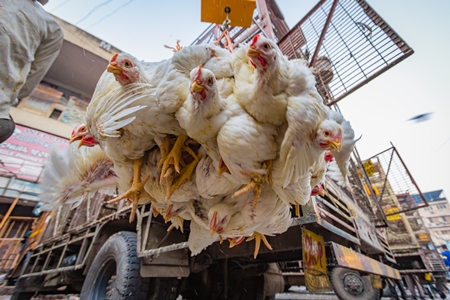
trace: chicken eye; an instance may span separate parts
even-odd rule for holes
[[[207,82],[208,85],[212,85],[213,83],[213,79],[211,78],[209,78]]]
[[[324,134],[327,138],[330,134],[330,132],[328,131],[324,131]]]
[[[265,43],[263,47],[265,48],[263,49],[270,49],[270,45],[267,43]]]
[[[128,68],[132,66],[130,62],[129,61],[125,61],[124,66]]]

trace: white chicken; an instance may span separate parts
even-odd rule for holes
[[[220,98],[218,82],[213,72],[200,66],[191,70],[189,87],[190,93],[183,105],[176,113],[176,117],[179,122],[181,127],[185,130],[189,137],[193,139],[202,145],[208,155],[215,161],[220,162],[220,157],[217,144],[217,134],[225,122],[233,115],[232,111],[226,108],[226,99]]]
[[[348,166],[350,157],[356,143],[361,138],[355,139],[355,135],[354,131],[351,126],[349,121],[345,120],[341,113],[333,110],[328,111],[328,118],[335,120],[342,128],[342,147],[339,152],[334,150],[331,151],[333,158],[335,159],[328,164],[328,170],[326,174],[332,179],[342,186],[346,186],[348,182],[348,173],[349,175]]]
[[[52,150],[48,160],[45,165],[41,184],[43,191],[40,195],[40,201],[44,203],[42,210],[54,210],[63,205],[70,205],[73,210],[91,195],[98,191],[110,196],[115,193],[117,178],[113,170],[113,164],[98,146],[91,148],[85,148],[80,151],[72,146],[64,149],[60,149],[60,145],[56,145]]]
[[[329,109],[323,102],[315,87],[316,82],[314,76],[308,67],[302,63],[296,62],[291,64],[291,77],[289,81],[289,93],[286,115],[288,126],[281,145],[280,152],[280,160],[284,167],[284,172],[285,186],[295,178],[303,177],[314,163],[320,159],[324,151],[331,148],[339,151],[341,147],[342,129],[339,124],[332,120],[327,118]]]
[[[185,132],[179,125],[174,116],[175,111],[181,106],[188,94],[189,73],[195,67],[206,62],[216,55],[210,46],[199,46],[184,47],[181,51],[175,53],[171,59],[156,63],[149,63],[143,64],[130,55],[122,54],[113,56],[107,71],[112,72],[120,85],[117,85],[111,75],[105,72],[99,80],[92,101],[88,107],[86,116],[87,128],[77,128],[73,134],[72,141],[79,139],[87,146],[86,138],[93,137],[105,150],[114,163],[132,165],[134,170],[133,183],[130,189],[113,201],[118,201],[125,198],[131,199],[135,211],[139,198],[146,197],[152,199],[144,190],[145,180],[141,179],[140,170],[144,153],[157,144],[161,147],[163,174],[164,176],[172,163],[176,171],[180,173],[180,157],[183,150],[190,151]],[[191,177],[195,165],[178,176],[175,183],[179,185]],[[174,135],[178,138],[170,153],[168,149],[170,145],[167,135]],[[135,217],[131,214],[130,221]]]
[[[234,92],[238,103],[257,121],[261,123],[267,123],[278,126],[284,123],[286,119],[287,98],[285,92],[288,87],[289,81],[289,66],[288,61],[279,49],[275,42],[259,35],[254,36],[250,45],[244,45],[236,51],[236,58],[234,64],[236,82]],[[244,57],[243,53],[247,54],[247,58]]]
[[[228,173],[221,177],[215,175],[220,171],[221,158],[218,147],[217,140],[217,136],[224,123],[234,114],[233,110],[227,107],[227,100],[220,95],[228,94],[231,98],[229,91],[220,92],[220,88],[229,84],[229,82],[218,82],[214,74],[209,70],[200,66],[192,70],[190,75],[191,79],[190,84],[190,94],[180,109],[176,112],[176,117],[179,122],[181,127],[186,130],[187,134],[201,145],[205,151],[207,155],[202,161],[202,166],[197,168],[197,184],[202,196],[207,197],[220,195],[232,189],[236,190],[239,184],[230,180]],[[215,183],[210,180],[217,180]]]
[[[259,123],[251,116],[245,112],[241,107],[236,108],[236,115],[228,120],[222,127],[218,134],[217,141],[221,157],[225,165],[235,180],[242,184],[246,184],[243,188],[234,193],[235,198],[253,189],[254,195],[253,205],[257,205],[258,199],[261,192],[261,187],[263,183],[267,181],[271,184],[271,167],[272,161],[277,157],[277,147],[276,140],[277,130],[273,125],[266,123]]]
[[[224,197],[229,195],[235,192],[242,185],[238,182],[235,182],[230,174],[227,173],[219,174],[219,163],[213,161],[211,157],[207,155],[204,155],[196,167],[196,183],[198,191],[201,197],[208,198],[214,198],[220,196]]]
[[[250,219],[255,223],[254,232],[251,237],[245,241],[250,241],[255,240],[254,258],[256,258],[259,252],[261,240],[269,250],[273,250],[272,247],[267,240],[266,236],[272,236],[283,233],[291,226],[292,222],[290,207],[290,205],[276,198],[268,197],[265,199],[263,198],[261,202],[253,212],[253,216]],[[261,210],[264,206],[266,210]]]

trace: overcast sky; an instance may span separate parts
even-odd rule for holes
[[[448,173],[450,166],[450,101],[449,97],[450,79],[450,64],[447,53],[450,49],[450,25],[449,21],[450,1],[440,0],[397,0],[393,1],[379,0],[368,0],[368,2],[380,15],[415,51],[413,55],[344,99],[339,104],[342,112],[351,123],[358,136],[364,135],[356,145],[362,158],[367,158],[390,147],[391,141],[397,148],[423,192],[439,189],[443,189],[450,198],[450,177]],[[188,45],[205,30],[209,24],[200,22],[200,0],[178,0],[166,1],[144,0],[52,0],[44,7],[51,13],[85,30],[120,49],[130,53],[143,60],[156,61],[168,58],[173,54],[162,46],[165,44],[174,45],[176,40],[180,39],[182,45]],[[282,11],[289,26],[295,25],[318,1],[310,0],[276,0]],[[415,123],[407,120],[413,116],[429,112],[434,113],[427,122]]]

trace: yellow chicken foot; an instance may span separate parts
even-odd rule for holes
[[[269,186],[271,186],[273,185],[272,174],[273,160],[269,160],[263,163],[263,169],[267,169],[267,180],[269,184]]]
[[[295,204],[295,213],[296,217],[300,217],[300,205],[299,204]]]
[[[272,159],[263,163],[262,168],[267,170],[267,174],[262,174],[254,172],[245,171],[241,171],[242,174],[251,177],[251,181],[245,186],[234,193],[232,197],[235,198],[240,196],[252,190],[253,190],[254,194],[253,207],[256,208],[259,198],[261,191],[262,184],[266,181],[268,181],[270,186],[272,183]]]
[[[154,218],[158,217],[159,213],[159,212],[155,207],[154,205],[151,206],[152,210],[152,213]]]
[[[195,171],[197,165],[200,159],[200,157],[196,155],[192,157],[195,159],[185,167],[183,168],[181,172],[175,179],[170,189],[170,193],[168,196],[166,193],[166,201],[170,198],[177,189],[184,183],[191,180],[192,175]]]
[[[165,175],[164,173],[165,183],[165,195],[166,193],[165,199],[166,201],[170,198],[171,194],[171,189],[173,182],[174,176],[173,172],[174,174],[173,166],[170,166],[166,173]]]
[[[181,155],[184,145],[184,144],[188,137],[185,135],[181,135],[179,136],[178,136],[176,141],[170,152],[168,154],[163,161],[161,172],[161,176],[164,176],[162,175],[167,173],[166,172],[170,165],[173,165],[177,173],[180,173],[180,165]],[[161,181],[163,181],[163,178],[160,178]]]
[[[157,167],[160,169],[161,169],[164,163],[164,161],[167,157],[169,153],[170,149],[171,141],[170,136],[165,136],[162,141],[162,143],[160,146],[160,151],[161,157],[159,162],[158,163]]]
[[[242,237],[238,237],[229,239],[229,248],[232,248],[241,243],[242,243],[245,238],[243,235]]]
[[[143,180],[141,180],[141,173],[142,163],[143,163],[142,159],[138,159],[133,161],[133,180],[131,188],[122,195],[107,202],[109,204],[117,202],[126,199],[132,203],[132,210],[130,214],[129,223],[133,222],[139,202],[140,198],[148,198],[152,201],[156,200],[145,191],[144,187],[147,181],[149,180],[150,176],[148,176]]]
[[[269,250],[273,250],[271,246],[268,242],[266,238],[263,234],[256,232],[254,232],[253,235],[246,240],[247,242],[250,241],[255,240],[255,247],[254,254],[254,258],[255,260],[259,252],[261,241],[262,241]]]

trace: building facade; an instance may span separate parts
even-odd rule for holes
[[[450,243],[450,204],[447,199],[445,195],[443,189],[434,191],[423,193],[428,203],[428,207],[422,208],[419,211],[425,226],[428,230],[430,232],[431,238],[436,246],[440,246],[447,243]]]

